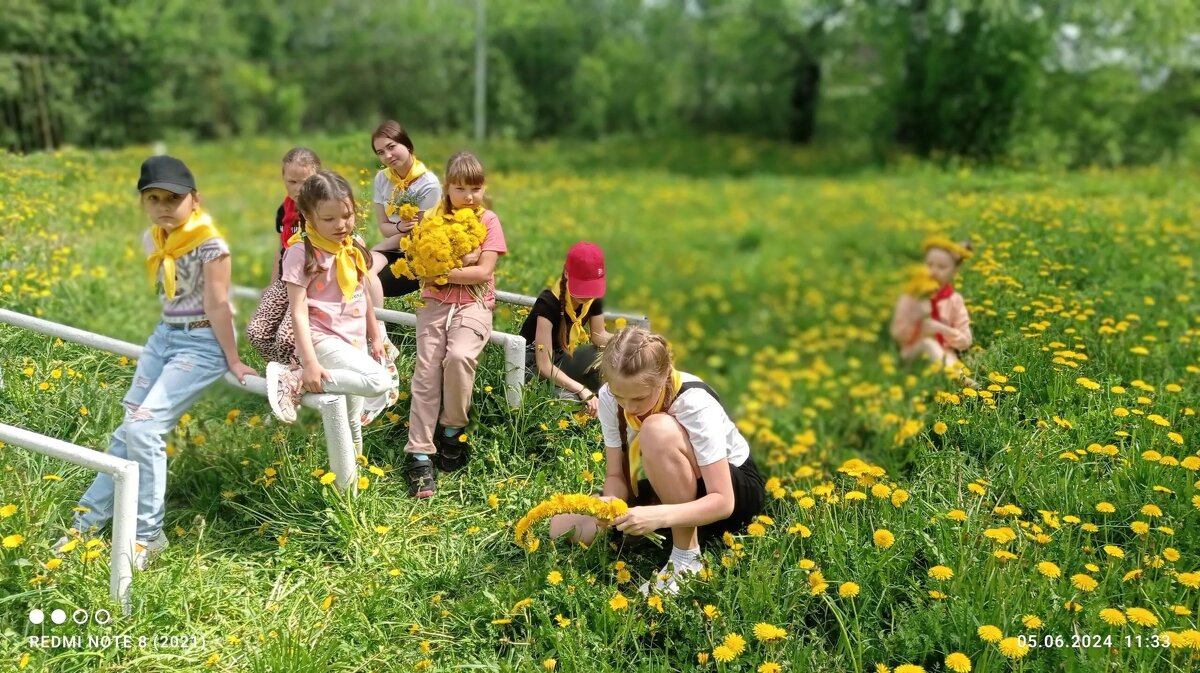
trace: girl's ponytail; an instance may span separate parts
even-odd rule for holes
[[[297,225],[300,233],[305,250],[305,273],[309,276],[317,274],[320,270],[316,257],[315,251],[308,237],[306,228],[307,224],[303,212],[300,212]]]
[[[570,327],[568,324],[567,307],[568,298],[567,291],[567,279],[565,269],[559,281],[558,292],[558,296],[560,300],[559,331],[559,347],[564,351],[568,350]]]

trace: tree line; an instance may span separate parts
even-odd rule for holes
[[[764,0],[486,0],[486,111],[489,136],[515,138],[744,134],[802,144],[854,145],[881,159],[898,147],[926,156],[965,156],[985,160],[1019,159],[1067,165],[1147,163],[1200,146],[1194,127],[1200,112],[1200,7],[1190,0],[1129,3],[1110,0]],[[178,135],[205,138],[368,128],[383,117],[395,117],[423,133],[468,132],[473,128],[477,2],[470,0],[209,0],[200,4],[186,0],[0,0],[6,30],[0,33],[0,144],[23,152],[61,145],[114,146]]]

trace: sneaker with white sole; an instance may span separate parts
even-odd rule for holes
[[[639,592],[643,595],[649,595],[651,591],[661,594],[677,594],[680,590],[680,584],[699,572],[703,566],[675,568],[674,561],[668,561],[656,576],[653,585],[648,581],[639,586]]]
[[[297,417],[297,405],[302,392],[301,382],[294,369],[286,365],[272,361],[267,364],[266,371],[266,382],[268,400],[274,414],[281,421],[289,424],[294,423]]]
[[[154,558],[169,546],[169,542],[164,532],[160,531],[156,536],[148,540],[137,540],[134,547],[133,566],[139,570],[145,570]]]
[[[82,543],[82,536],[72,528],[67,534],[61,537],[52,545],[51,552],[56,558],[64,558],[77,547]]]

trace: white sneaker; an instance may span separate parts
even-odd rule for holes
[[[692,575],[697,574],[702,566],[693,567],[687,566],[676,569],[674,561],[669,560],[657,575],[653,584],[653,592],[663,594],[677,594],[680,589],[680,583],[685,581]],[[650,581],[641,584],[638,591],[643,595],[649,595],[652,589]]]
[[[296,408],[301,389],[301,383],[299,378],[291,367],[277,362],[272,361],[267,364],[266,371],[266,384],[269,403],[275,416],[281,421],[289,424],[294,423],[297,417]]]
[[[155,557],[169,546],[169,542],[165,534],[161,530],[157,536],[149,540],[137,540],[134,547],[133,566],[138,570],[145,570],[152,560]]]
[[[53,545],[51,549],[52,554],[57,558],[64,558],[82,542],[82,536],[75,534],[65,535],[58,539]]]

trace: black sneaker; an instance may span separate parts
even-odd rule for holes
[[[409,496],[419,498],[430,498],[436,491],[436,474],[432,460],[426,459],[419,459],[414,455],[409,455],[405,469],[408,486]]]
[[[435,442],[439,452],[434,456],[438,469],[444,472],[452,472],[465,468],[469,461],[471,446],[465,429],[459,429],[454,435],[447,437],[440,429],[436,436]]]

